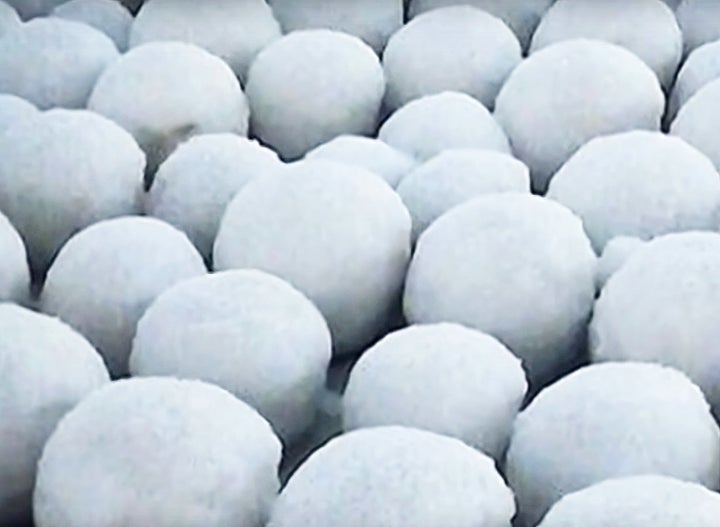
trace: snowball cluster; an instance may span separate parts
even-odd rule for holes
[[[117,49],[123,52],[127,49],[130,27],[133,22],[133,17],[123,5],[115,0],[71,0],[61,4],[52,11],[52,16],[87,24],[102,32],[112,39]]]
[[[635,251],[643,246],[645,242],[638,238],[630,236],[616,236],[607,242],[598,261],[596,273],[596,289],[601,290],[613,274],[619,270]]]

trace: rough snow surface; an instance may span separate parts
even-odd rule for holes
[[[123,52],[127,49],[130,27],[134,18],[122,4],[114,0],[71,0],[56,7],[52,12],[52,16],[87,24],[102,32],[112,39],[117,49]]]

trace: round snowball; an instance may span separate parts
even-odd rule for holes
[[[251,408],[222,389],[202,382],[157,378],[116,381],[90,395],[62,420],[45,447],[38,466],[38,475],[34,498],[34,514],[37,527],[102,527],[181,524],[188,527],[226,527],[232,525],[262,527],[280,485],[276,476],[282,447],[267,422]]]
[[[683,139],[698,149],[712,160],[716,168],[720,169],[720,139],[716,133],[716,125],[720,116],[720,78],[709,83],[695,94],[681,109],[672,124],[670,133]]]
[[[599,291],[603,288],[612,275],[616,273],[635,252],[644,245],[644,241],[638,238],[629,236],[616,236],[608,241],[603,250],[598,262],[596,274],[596,287]]]
[[[331,441],[313,454],[292,477],[276,502],[268,527],[290,527],[309,524],[315,527],[364,527],[370,525],[391,525],[400,523],[417,527],[468,527],[480,525],[484,527],[510,527],[515,508],[512,494],[488,457],[455,439],[420,430],[398,427],[383,427],[352,432]]]
[[[114,0],[71,0],[60,5],[53,10],[52,15],[64,19],[85,23],[102,32],[112,39],[118,50],[123,51],[127,50],[129,33],[133,18],[129,11],[120,3]]]
[[[31,517],[32,492],[35,480],[36,466],[43,446],[61,417],[90,392],[109,382],[108,374],[99,355],[83,337],[58,320],[9,304],[0,304],[0,371],[3,381],[0,385],[0,479],[0,521],[5,525],[18,525]]]
[[[303,161],[293,165],[282,175],[254,179],[241,190],[227,208],[214,247],[214,265],[217,270],[236,268],[257,268],[284,278],[310,298],[324,315],[332,332],[335,351],[340,354],[359,351],[383,331],[398,302],[410,253],[410,217],[398,195],[379,177],[363,169],[327,161]]]
[[[202,259],[184,234],[160,220],[141,217],[123,217],[94,224],[77,234],[64,245],[48,272],[41,298],[42,311],[58,316],[86,336],[98,349],[103,356],[112,375],[118,377],[127,373],[132,340],[137,322],[154,299],[166,289],[180,281],[206,273]]]
[[[251,117],[253,130],[260,140],[272,147],[285,159],[297,159],[313,148],[343,134],[371,135],[375,130],[385,89],[384,75],[378,58],[370,47],[357,38],[340,32],[328,30],[306,30],[294,32],[273,43],[260,53],[250,69],[246,88],[252,112]]]
[[[19,97],[8,94],[0,94],[0,132],[4,132],[8,128],[20,120],[35,116],[39,113],[38,109],[31,103]]]
[[[683,35],[685,52],[688,53],[704,44],[720,39],[720,3],[704,0],[682,0],[676,11],[676,16]]]
[[[703,87],[712,81],[720,78],[720,41],[706,44],[694,50],[689,56],[683,65],[677,77],[669,103],[669,117],[674,118],[687,101]]]
[[[0,1],[0,37],[4,36],[7,32],[17,29],[21,26],[22,22],[17,12],[9,5],[6,2]]]
[[[0,301],[13,301],[23,303],[29,298],[30,277],[25,246],[20,236],[8,219],[0,211],[0,252],[3,256],[0,266]]]
[[[658,130],[665,105],[664,95],[654,74],[637,56],[623,48],[606,42],[579,39],[554,44],[532,55],[513,71],[497,98],[495,116],[508,134],[516,155],[530,167],[534,189],[544,192],[552,175],[577,149],[594,137],[636,129]]]

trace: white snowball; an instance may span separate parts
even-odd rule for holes
[[[99,355],[83,337],[58,320],[9,304],[0,304],[0,375],[3,380],[0,386],[0,518],[2,525],[17,525],[31,517],[32,490],[34,486],[36,467],[43,445],[62,416],[87,394],[109,381],[108,374]]]
[[[383,331],[399,299],[410,253],[410,217],[400,198],[384,181],[364,169],[327,161],[303,161],[292,165],[281,175],[251,180],[236,196],[226,210],[214,247],[214,265],[217,270],[236,268],[257,268],[284,278],[306,295],[316,304],[327,320],[332,333],[335,352],[340,354],[359,351]]]
[[[204,0],[197,2],[189,2],[182,0],[146,0],[136,17],[130,33],[130,46],[133,47],[150,42],[159,41],[181,41],[191,43],[203,48],[223,59],[241,79],[245,78],[248,68],[260,50],[281,36],[280,27],[267,3],[263,0]]]
[[[530,167],[534,189],[544,191],[554,172],[580,147],[594,137],[635,129],[658,130],[665,105],[664,96],[655,74],[635,55],[623,48],[606,42],[578,39],[555,44],[533,54],[515,69],[498,96],[495,115],[508,134],[515,154]]]
[[[127,373],[132,340],[137,323],[146,309],[159,294],[179,281],[206,273],[202,259],[185,235],[162,221],[143,217],[123,217],[94,224],[74,236],[64,245],[48,272],[41,298],[42,311],[58,316],[86,336],[98,349],[103,356],[112,375],[118,377]]]
[[[707,84],[694,95],[687,102],[680,110],[671,127],[670,133],[678,136],[694,146],[711,159],[717,168],[720,169],[720,138],[717,133],[717,123],[720,118],[720,78]]]
[[[529,192],[530,181],[528,168],[521,162],[506,154],[488,150],[470,149],[451,149],[443,152],[421,165],[403,179],[397,190],[410,213],[413,221],[413,242],[438,218],[453,207],[483,194],[505,192]]]
[[[392,111],[414,99],[450,90],[466,93],[476,98],[488,108],[493,108],[496,97],[506,78],[521,60],[521,49],[516,37],[503,21],[481,10],[468,6],[455,6],[435,10],[417,17],[392,36],[383,55],[383,65],[388,85],[385,103]]]
[[[57,109],[20,121],[0,135],[0,208],[13,223],[25,240],[33,269],[42,274],[64,242],[79,230],[99,220],[137,212],[140,207],[140,197],[145,160],[142,152],[127,132],[106,118],[84,110],[65,110]]]
[[[613,364],[588,366],[571,374],[540,393],[530,405],[517,418],[507,457],[505,473],[515,494],[519,509],[517,519],[518,527],[534,527],[550,507],[564,495],[610,478],[646,474],[664,475],[701,484],[715,490],[720,483],[720,432],[699,389],[678,371],[653,364]]]
[[[596,289],[601,290],[606,284],[612,275],[616,273],[637,250],[644,246],[644,241],[638,238],[629,236],[616,236],[609,240],[603,249],[602,254],[598,261],[596,273]]]
[[[342,134],[369,135],[375,131],[385,88],[384,74],[378,58],[370,47],[357,38],[340,32],[320,29],[294,32],[273,43],[260,53],[250,69],[246,88],[252,112],[251,116],[254,133],[265,143],[273,147],[284,159],[299,159],[309,150]]]
[[[669,103],[668,113],[671,119],[675,117],[680,109],[690,99],[703,87],[712,81],[720,78],[720,40],[700,46],[691,53],[683,65],[677,77]]]
[[[26,23],[20,29],[10,32],[0,39],[0,92],[14,94],[27,100],[43,110],[55,107],[84,108],[96,81],[107,66],[118,58],[118,52],[113,43],[106,35],[84,24],[56,18],[43,18]]]
[[[115,0],[71,0],[56,7],[52,12],[52,16],[87,24],[102,32],[112,39],[118,50],[123,51],[127,50],[130,27],[133,22],[133,17],[123,5]]]
[[[268,527],[295,527],[303,524],[318,527],[360,527],[390,525],[406,525],[416,527],[434,527],[440,525],[447,527],[509,527],[515,508],[512,494],[496,471],[491,459],[457,440],[428,432],[400,427],[384,427],[355,431],[333,440],[316,452],[294,474],[276,502]]]
[[[415,157],[421,161],[427,160],[447,149],[456,148],[477,148],[494,150],[505,153],[510,153],[510,147],[505,133],[490,113],[480,102],[466,94],[455,92],[444,92],[439,94],[426,96],[412,101],[393,113],[380,129],[378,137],[390,145]]]
[[[3,1],[15,9],[22,19],[27,20],[36,17],[44,16],[50,14],[55,7],[67,1],[68,0],[5,0]]]
[[[685,52],[688,53],[706,43],[712,42],[720,39],[720,2],[704,0],[682,0],[676,11],[676,17],[683,34]]]
[[[29,299],[30,275],[27,262],[26,249],[20,236],[8,219],[0,211],[0,252],[3,256],[0,266],[0,301],[12,301],[23,303]]]
[[[18,14],[13,7],[4,1],[0,1],[0,38],[9,32],[21,27],[22,22]]]
[[[0,132],[3,132],[13,124],[20,120],[37,115],[39,111],[33,104],[17,96],[8,94],[0,94]]]
[[[194,137],[179,146],[159,168],[146,199],[146,211],[151,215],[164,220],[185,232],[204,257],[209,259],[220,222],[225,209],[234,196],[250,179],[274,173],[284,167],[273,151],[261,146],[256,142],[233,134],[209,134]]]
[[[200,382],[158,378],[115,381],[90,395],[62,420],[45,447],[38,468],[38,478],[34,496],[35,521],[38,527],[108,527],[149,526],[224,527],[233,526],[262,527],[280,485],[276,476],[282,447],[267,422],[248,406],[220,388]]]

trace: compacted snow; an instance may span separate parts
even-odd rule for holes
[[[682,107],[703,87],[712,81],[720,78],[720,40],[700,46],[689,55],[679,72],[669,101],[669,117],[674,118]]]
[[[130,27],[134,18],[122,4],[114,0],[71,0],[61,4],[52,11],[53,16],[69,20],[85,23],[102,32],[112,39],[117,49],[123,52],[127,49]]]
[[[33,104],[22,98],[8,94],[0,94],[0,132],[4,132],[11,125],[22,119],[35,116],[40,112]]]
[[[0,250],[3,257],[0,266],[0,301],[12,301],[24,304],[29,298],[30,290],[30,273],[28,267],[26,250],[22,239],[8,219],[0,212]]]
[[[643,246],[645,242],[639,238],[621,235],[611,238],[606,244],[598,261],[596,273],[596,286],[598,290],[602,289],[613,274],[619,270],[635,251]]]
[[[680,110],[671,127],[671,134],[678,136],[694,146],[710,158],[718,169],[720,169],[720,137],[716,132],[716,125],[720,116],[720,79],[716,79],[707,84],[694,95]]]
[[[13,7],[11,7],[7,2],[0,1],[0,38],[10,31],[11,31],[21,27],[22,22],[18,14]]]
[[[676,10],[676,16],[683,33],[684,47],[687,54],[704,44],[720,39],[720,3],[710,0],[682,0]]]

